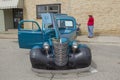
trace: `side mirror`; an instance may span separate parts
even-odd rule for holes
[[[82,25],[79,23],[75,24],[79,27]]]
[[[77,23],[76,26],[77,24],[77,35],[79,36],[81,33],[80,26],[82,25]]]
[[[75,24],[77,25],[77,31],[81,30],[80,29],[81,24],[77,24],[79,23]]]

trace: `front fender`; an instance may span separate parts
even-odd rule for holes
[[[48,67],[54,66],[53,57],[51,53],[51,56],[49,52],[49,55],[47,55],[43,48],[42,48],[39,46],[35,46],[31,49],[30,54],[30,60],[33,68],[42,69],[46,69]]]
[[[92,57],[91,54],[91,52],[89,48],[85,46],[80,46],[75,53],[71,53],[70,56],[69,61],[72,66],[73,64],[73,68],[75,66],[77,68],[82,68],[90,66]]]

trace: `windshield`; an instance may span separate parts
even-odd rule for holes
[[[74,26],[73,25],[73,21],[71,20],[57,20],[58,26],[58,28],[73,28]]]

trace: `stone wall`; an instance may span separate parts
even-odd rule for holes
[[[96,35],[119,35],[120,33],[120,7],[119,3],[120,5],[120,0],[33,0],[35,1],[31,0],[25,0],[24,3],[24,19],[32,19],[37,20],[40,24],[41,20],[36,18],[36,5],[45,4],[49,4],[60,3],[61,5],[61,11],[62,13],[66,13],[70,15],[75,17],[78,23],[82,24],[81,25],[80,27],[83,34],[86,34],[87,32],[87,26],[86,24],[88,19],[88,15],[91,14],[94,16],[95,20],[95,27],[94,31]]]

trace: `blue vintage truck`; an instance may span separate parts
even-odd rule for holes
[[[91,52],[90,48],[86,45],[82,44],[79,44],[75,39],[77,35],[76,34],[77,27],[75,18],[67,15],[68,14],[57,14],[49,13],[45,13],[41,15],[42,17],[42,29],[36,21],[30,20],[22,20],[19,24],[18,31],[18,35],[19,47],[22,48],[27,49],[31,49],[30,52],[30,59],[32,66],[33,69],[53,70],[65,70],[76,69],[80,69],[88,67],[91,65],[92,55],[91,57]],[[32,23],[33,28],[35,24],[36,27],[37,25],[37,29],[34,30],[34,27],[32,30],[28,30],[21,28],[24,23]]]

